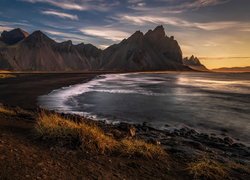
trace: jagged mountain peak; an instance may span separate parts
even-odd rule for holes
[[[42,32],[43,31],[38,30],[36,31],[35,31],[31,34],[30,35],[28,38],[30,37],[34,37],[38,39],[49,38],[49,37]]]
[[[163,26],[161,25],[159,26],[158,26],[153,30],[149,30],[145,35],[145,37],[154,41],[161,40],[159,39],[164,39],[166,36],[165,30]]]
[[[161,25],[159,26],[158,26],[151,32],[154,34],[155,34],[160,37],[165,37],[165,30],[163,26]]]
[[[141,31],[137,31],[129,37],[128,40],[137,40],[143,38],[144,35]]]
[[[14,29],[9,31],[3,31],[1,35],[0,40],[9,45],[12,45],[17,43],[25,38],[29,35],[29,33],[19,28]]]
[[[79,47],[84,47],[86,45],[84,43],[80,43],[75,46]]]
[[[38,30],[36,31],[35,31],[26,38],[25,37],[24,42],[30,44],[28,45],[41,46],[42,44],[45,45],[50,45],[56,42],[50,38],[45,34],[42,31]]]
[[[59,44],[63,46],[73,46],[73,42],[70,40],[66,40],[68,41],[64,41],[60,43]]]
[[[184,64],[191,65],[201,65],[200,61],[197,57],[196,58],[193,54],[190,58],[186,57],[183,59],[184,63]]]
[[[198,58],[193,55],[189,58],[187,57],[183,58],[183,63],[188,66],[195,70],[202,71],[208,71],[208,69],[202,64]]]

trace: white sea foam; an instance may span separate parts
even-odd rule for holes
[[[154,93],[146,90],[138,86],[138,83],[143,84],[159,84],[160,82],[159,80],[165,80],[162,78],[158,78],[158,80],[153,80],[155,78],[138,78],[130,77],[126,74],[110,74],[108,75],[102,75],[86,83],[71,85],[67,87],[63,87],[59,89],[53,91],[47,95],[41,96],[39,97],[39,101],[45,102],[45,104],[43,103],[42,107],[46,107],[52,109],[59,108],[60,111],[68,111],[72,110],[70,106],[65,103],[69,100],[75,101],[75,105],[76,107],[78,102],[73,98],[79,95],[89,92],[100,92],[107,93],[130,94],[139,94],[149,96],[163,96],[167,94],[161,93]],[[113,83],[117,85],[108,85],[107,87],[104,83],[106,82]],[[129,75],[134,75],[133,73]]]
[[[250,83],[249,76],[243,75],[206,74],[192,73],[188,74],[182,73],[176,74],[116,74],[102,75],[86,83],[74,85],[55,90],[50,93],[39,98],[41,106],[50,109],[62,112],[82,115],[91,119],[104,121],[108,123],[118,123],[117,119],[123,122],[138,123],[147,122],[158,128],[164,128],[164,123],[168,124],[172,127],[178,127],[178,125],[189,125],[193,127],[207,130],[208,127],[216,131],[221,128],[228,128],[232,134],[233,129],[237,134],[239,128],[241,131],[239,137],[247,139],[250,127],[249,120],[249,105]]]

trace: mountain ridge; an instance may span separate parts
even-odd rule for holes
[[[209,71],[200,61],[197,56],[196,58],[193,54],[190,58],[187,57],[183,58],[183,63],[189,67],[195,70],[200,71]]]
[[[182,62],[182,52],[178,43],[173,36],[169,37],[166,34],[163,26],[157,26],[154,30],[150,30],[144,34],[140,31],[137,31],[129,37],[121,41],[120,43],[112,45],[107,48],[102,50],[91,44],[86,44],[82,43],[75,45],[70,40],[58,43],[39,30],[32,33],[24,37],[17,39],[15,43],[10,45],[5,43],[1,34],[1,41],[7,45],[0,46],[0,68],[3,69],[12,70],[59,71],[89,71],[93,70],[110,71],[139,71],[162,70],[189,70],[191,69]],[[18,32],[17,34],[24,31],[20,29],[14,29],[9,32]]]

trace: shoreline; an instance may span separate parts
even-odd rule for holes
[[[103,116],[104,117],[98,117],[94,114],[91,113],[91,111],[87,112],[78,111],[70,108],[61,108],[60,110],[60,107],[65,107],[57,104],[61,104],[61,98],[57,98],[57,95],[64,91],[69,89],[73,91],[74,92],[75,85],[76,87],[80,86],[84,89],[89,87],[88,85],[86,86],[83,84],[90,82],[88,81],[84,81],[86,82],[76,84],[71,86],[67,86],[59,89],[55,89],[60,93],[54,92],[51,96],[45,95],[46,97],[44,106],[40,107],[46,109],[47,106],[49,108],[46,110],[54,110],[59,113],[62,113],[74,115],[79,115],[84,117],[89,118],[95,121],[100,121],[105,122],[109,124],[113,124],[122,123],[134,125],[140,125],[145,122],[138,122],[120,121],[120,120],[116,118],[112,119],[113,118],[109,119]],[[160,126],[153,126],[155,125],[149,123],[148,126],[149,126],[158,130],[171,132],[176,130],[177,131],[184,128],[191,129],[200,133],[201,134],[205,134],[209,136],[211,135],[214,136],[214,135],[222,141],[224,141],[220,139],[229,138],[235,143],[243,144],[248,147],[250,145],[248,139],[244,137],[244,138],[239,137],[233,130],[235,129],[231,128],[233,129],[227,129],[223,127],[219,127],[211,128],[213,127],[208,125],[206,126],[194,126],[182,123],[178,125],[168,122],[170,123],[166,122]],[[99,82],[99,79],[103,80],[101,79],[103,78],[98,78],[99,74],[90,80],[93,80]],[[54,104],[55,103],[50,103],[50,99],[57,99],[53,102],[57,102]],[[49,99],[49,100],[46,107],[46,99]],[[68,93],[64,93],[66,98]],[[52,95],[56,93],[55,97]],[[78,89],[76,93],[79,93]],[[63,98],[62,98],[63,101],[65,99]],[[70,96],[72,95],[70,92]],[[177,73],[178,75],[178,72],[174,72]],[[169,118],[168,116],[165,117]],[[152,73],[151,71],[150,74]],[[106,75],[105,73],[104,76]],[[96,78],[97,80],[94,79]],[[123,118],[122,116],[121,119]]]
[[[86,83],[99,76],[104,74],[86,73],[25,73],[17,73],[18,76],[14,77],[15,78],[0,79],[0,83],[3,81],[3,83],[7,81],[7,85],[3,87],[0,85],[0,104],[4,105],[8,107],[20,107],[21,109],[30,110],[33,112],[42,109],[47,109],[38,106],[38,97],[49,93],[55,90],[79,84]],[[196,132],[196,134],[201,134],[205,136],[216,136],[220,142],[223,142],[225,138],[236,144],[250,148],[248,145],[243,142],[239,141],[233,137],[228,135],[224,135],[224,137],[219,134],[209,133],[200,132],[198,133],[197,129],[191,127],[185,126],[179,128],[170,126],[166,122],[167,129],[161,130],[163,129],[156,128],[146,124],[132,123],[127,122],[111,123],[104,120],[99,120],[91,119],[91,116],[86,118],[90,119],[95,122],[103,123],[114,127],[118,124],[125,124],[135,126],[140,128],[140,126],[147,126],[147,128],[161,132],[164,132],[170,134],[182,134],[182,131],[187,131]],[[71,113],[66,113],[67,115],[72,116],[86,117],[87,116]],[[10,94],[14,95],[17,91],[17,94],[11,98],[6,98],[11,96],[5,95],[6,91]],[[66,114],[58,111],[51,110],[47,110],[52,112],[56,112],[60,114]],[[23,90],[28,88],[34,92],[32,93]],[[21,95],[19,95],[20,92],[26,92]],[[140,72],[143,73],[153,73],[151,72]],[[35,90],[32,89],[36,85]],[[172,72],[166,71],[170,74]],[[21,98],[21,101],[17,100]],[[139,72],[133,72],[136,73],[141,73]],[[28,77],[32,76],[31,79]],[[12,87],[7,87],[10,85]],[[15,83],[20,82],[17,84]]]
[[[14,78],[6,79],[0,79],[0,104],[2,103],[8,107],[18,113],[14,116],[5,114],[0,111],[0,147],[0,151],[9,152],[8,146],[12,141],[15,148],[11,147],[17,153],[22,148],[26,149],[26,145],[38,150],[31,153],[40,153],[41,150],[46,156],[38,155],[39,159],[47,159],[48,163],[51,159],[50,154],[52,153],[56,158],[60,160],[60,164],[64,163],[64,165],[55,165],[56,172],[63,174],[72,173],[70,177],[77,177],[73,174],[79,172],[76,168],[87,167],[87,172],[82,177],[94,178],[88,174],[95,171],[95,177],[99,177],[114,178],[117,172],[119,179],[144,177],[145,178],[153,177],[158,178],[171,178],[175,177],[192,179],[192,175],[188,174],[186,165],[191,162],[195,162],[204,157],[220,163],[227,164],[238,163],[245,167],[243,168],[238,164],[236,169],[229,169],[230,176],[240,179],[250,178],[250,169],[248,169],[250,162],[250,148],[240,143],[236,142],[230,137],[221,138],[216,135],[212,135],[198,132],[194,129],[190,128],[182,128],[171,131],[163,130],[158,130],[145,124],[131,124],[125,123],[113,124],[108,124],[102,121],[95,121],[91,119],[87,119],[79,115],[66,114],[53,111],[48,112],[58,114],[63,117],[71,119],[76,122],[86,121],[96,124],[107,134],[117,137],[121,136],[125,137],[133,133],[133,137],[128,138],[142,139],[147,142],[161,146],[169,155],[171,160],[167,160],[168,164],[162,160],[150,160],[137,158],[117,157],[114,155],[96,155],[91,153],[83,155],[81,150],[73,151],[65,147],[59,147],[43,140],[34,140],[32,133],[39,112],[48,110],[42,110],[35,104],[37,99],[31,99],[50,92],[56,87],[60,88],[71,85],[75,82],[88,82],[99,74],[85,74],[85,76],[81,74],[61,74],[57,75],[39,74],[36,75],[32,74],[31,76],[21,75]],[[12,162],[20,160],[7,160],[6,158],[12,154],[7,153],[4,160],[11,166],[19,166]],[[67,165],[73,163],[74,170],[65,170]],[[41,166],[47,167],[54,168],[46,162]],[[107,162],[112,162],[110,165],[112,169],[106,167]],[[24,166],[29,171],[33,171],[28,166]],[[141,164],[145,164],[145,168],[141,168]],[[20,144],[21,142],[25,144],[23,148]],[[3,146],[1,144],[8,142],[8,144]],[[87,159],[91,155],[93,159]],[[28,161],[27,157],[22,161]],[[134,165],[126,165],[131,162]],[[167,176],[164,172],[170,172]],[[242,171],[246,166],[247,170]],[[15,110],[17,106],[21,107]],[[98,160],[99,164],[95,165]],[[100,172],[97,168],[102,169]],[[19,138],[20,141],[16,142]],[[33,92],[28,91],[33,90]]]
[[[15,78],[10,78],[0,79],[0,102],[9,106],[19,107],[30,110],[34,110],[38,108],[37,102],[37,98],[42,95],[48,94],[55,89],[57,89],[74,84],[86,82],[96,77],[99,74],[92,73],[88,73],[84,74],[80,73],[74,73],[66,74],[68,73],[52,74],[43,73],[33,74],[23,74],[17,73]]]

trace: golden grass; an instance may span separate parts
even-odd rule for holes
[[[38,122],[36,126],[36,130],[41,137],[48,138],[48,139],[53,138],[65,140],[71,143],[80,143],[80,147],[84,149],[101,152],[103,153],[104,152],[109,151],[115,146],[116,142],[110,137],[104,134],[104,132],[99,128],[95,126],[88,125],[84,123],[76,123],[67,119],[65,119],[60,116],[56,114],[50,114],[43,112],[42,112],[39,117],[39,118]]]
[[[35,128],[37,134],[41,137],[45,139],[55,139],[58,141],[62,141],[75,144],[77,144],[81,149],[93,152],[98,152],[102,153],[109,152],[114,152],[119,153],[123,155],[127,155],[142,156],[149,158],[159,157],[160,156],[165,155],[165,151],[159,146],[152,144],[147,143],[141,140],[132,140],[126,139],[119,141],[110,136],[106,135],[99,127],[95,125],[91,125],[84,123],[77,123],[70,120],[64,118],[57,114],[48,113],[42,112],[39,116],[37,124]]]
[[[131,139],[132,140],[126,139],[125,139],[121,141],[121,151],[126,154],[137,156],[143,156],[149,158],[155,158],[160,157],[166,155],[165,151],[159,146],[152,144],[144,142],[146,141],[141,140]]]
[[[218,179],[218,180],[227,178],[228,176],[228,169],[222,164],[213,160],[205,158],[203,158],[199,160],[200,161],[189,163],[187,169],[191,175],[193,175],[195,179],[204,179],[202,178],[209,179]]]
[[[15,115],[16,114],[15,111],[14,111],[2,106],[0,106],[0,113],[10,115]]]
[[[0,79],[11,78],[15,77],[15,75],[9,74],[8,74],[2,73],[4,74],[0,74]]]

